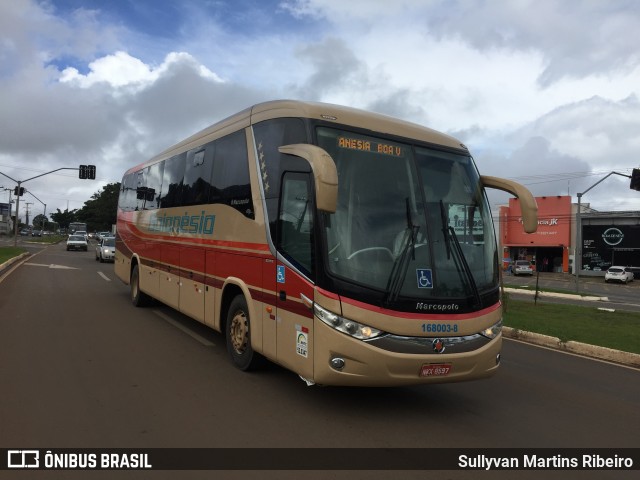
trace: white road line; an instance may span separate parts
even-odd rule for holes
[[[110,278],[106,276],[103,272],[99,271],[98,270],[98,275],[102,277],[102,278],[108,282],[112,281],[111,280]]]
[[[193,338],[203,345],[208,347],[216,345],[198,334],[194,332],[178,322],[174,320],[164,313],[160,311],[156,310],[152,310],[152,312],[173,326],[179,329]]]

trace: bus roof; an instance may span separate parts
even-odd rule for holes
[[[251,125],[271,118],[297,117],[315,119],[361,128],[384,134],[399,136],[463,151],[467,151],[466,147],[459,141],[453,137],[423,126],[385,115],[349,107],[325,103],[290,100],[276,100],[257,104],[218,122],[198,132],[184,140],[176,144],[144,163],[128,170],[127,174],[137,170],[144,165],[148,165],[194,148],[202,144]]]

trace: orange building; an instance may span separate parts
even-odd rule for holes
[[[530,234],[525,233],[522,227],[521,209],[518,198],[510,198],[508,206],[501,206],[499,216],[499,237],[503,255],[503,262],[505,270],[511,262],[517,260],[529,260],[538,271],[569,272],[569,250],[571,243],[572,205],[570,196],[548,196],[546,197],[536,197],[538,208],[538,227],[537,232]]]

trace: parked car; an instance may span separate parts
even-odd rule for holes
[[[34,237],[41,237],[42,235],[42,231],[40,230],[33,230],[31,234],[33,238]]]
[[[605,275],[605,282],[620,282],[625,284],[634,279],[634,275],[630,267],[616,266],[610,266]]]
[[[101,263],[107,261],[114,261],[115,255],[115,237],[104,237],[100,243],[96,248],[96,261],[100,261]]]
[[[87,240],[84,235],[77,235],[73,234],[68,237],[67,242],[67,246],[66,244],[67,251],[72,250],[79,250],[88,251],[88,245]]]
[[[533,275],[533,270],[530,262],[525,260],[517,260],[514,265],[512,271],[514,275]]]

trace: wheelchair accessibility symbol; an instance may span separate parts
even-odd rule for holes
[[[433,288],[432,277],[432,269],[416,269],[417,277],[417,284],[418,288]]]
[[[285,267],[282,265],[278,265],[277,268],[277,282],[280,283],[285,283]]]

